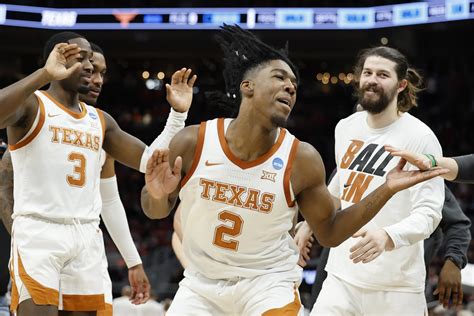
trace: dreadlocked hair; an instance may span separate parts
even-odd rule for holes
[[[207,92],[206,96],[208,104],[226,112],[227,116],[235,117],[239,110],[241,99],[240,85],[249,72],[263,66],[268,62],[274,60],[281,60],[287,63],[299,82],[299,75],[297,67],[291,61],[288,56],[288,42],[283,49],[278,50],[268,45],[263,42],[250,32],[242,29],[236,25],[233,26],[224,24],[221,28],[220,34],[216,36],[216,40],[219,44],[224,54],[224,67],[223,74],[226,92],[218,91]]]

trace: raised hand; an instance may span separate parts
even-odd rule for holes
[[[422,154],[410,152],[405,150],[401,150],[396,148],[389,145],[385,145],[384,147],[386,151],[388,151],[391,155],[400,157],[404,159],[421,170],[427,170],[431,168],[431,163],[430,159],[426,156]]]
[[[437,176],[443,175],[449,172],[449,170],[444,168],[435,168],[425,171],[404,171],[403,169],[407,161],[403,158],[401,158],[397,166],[388,173],[386,177],[386,184],[389,189],[394,193],[410,187],[421,182],[426,181],[433,178]]]
[[[68,68],[66,65],[72,60],[80,57],[80,53],[81,49],[75,44],[59,43],[54,47],[49,56],[44,67],[50,77],[51,81],[61,80],[70,76],[70,75],[81,67],[81,63],[77,62]]]
[[[191,105],[193,96],[193,86],[198,76],[194,75],[190,78],[192,70],[187,68],[183,68],[175,72],[172,76],[171,80],[171,84],[166,84],[167,96],[167,100],[176,112],[184,112],[188,111]]]
[[[130,285],[132,290],[131,297],[130,295],[130,300],[133,304],[138,305],[147,302],[150,297],[150,284],[142,264],[140,264],[130,268],[128,272]]]
[[[146,187],[148,192],[153,198],[158,199],[164,198],[175,190],[178,185],[181,178],[181,174],[182,160],[180,156],[176,158],[173,169],[170,168],[169,161],[169,149],[163,149],[161,150],[155,150],[147,163],[145,177]]]

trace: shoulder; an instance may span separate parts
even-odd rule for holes
[[[304,142],[300,142],[296,154],[291,178],[293,187],[296,194],[306,188],[322,181],[324,182],[325,176],[325,169],[323,161],[319,153],[311,144]]]
[[[404,113],[401,119],[403,120],[402,124],[402,128],[404,129],[409,127],[411,132],[412,131],[419,135],[418,136],[422,137],[428,135],[434,135],[434,133],[429,126],[422,121],[418,118],[414,116],[409,113]]]
[[[364,122],[367,116],[367,112],[365,111],[360,111],[354,113],[347,117],[340,120],[336,125],[335,132],[337,133],[348,128],[352,127],[359,128],[359,125],[363,122]]]

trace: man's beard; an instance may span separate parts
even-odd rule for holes
[[[367,85],[359,89],[358,94],[358,102],[363,108],[363,109],[372,114],[378,114],[384,111],[388,106],[395,96],[397,91],[397,87],[396,86],[391,90],[387,93],[381,88],[376,85]],[[373,91],[378,97],[374,99],[373,97],[365,97],[365,93],[369,90]]]

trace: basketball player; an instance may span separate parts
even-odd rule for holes
[[[142,205],[146,214],[153,219],[168,216],[179,192],[181,203],[184,252],[189,261],[184,277],[167,315],[271,315],[275,314],[296,315],[302,311],[297,289],[301,276],[301,268],[297,266],[298,250],[288,232],[293,225],[293,219],[298,209],[308,221],[322,244],[333,247],[348,238],[374,216],[378,211],[396,192],[437,175],[441,170],[431,174],[402,171],[403,163],[391,170],[385,182],[367,198],[343,212],[336,214],[332,200],[325,185],[324,165],[317,151],[309,144],[300,142],[283,127],[295,103],[298,78],[296,68],[284,52],[276,50],[257,39],[254,35],[235,26],[223,26],[220,41],[225,54],[224,76],[227,89],[227,103],[240,108],[236,119],[218,119],[185,128],[174,137],[170,144],[170,149],[155,151],[147,166],[146,185],[142,193]]]
[[[433,153],[419,153],[398,149],[392,146],[385,146],[386,150],[390,152],[392,155],[401,157],[405,159],[410,163],[422,170],[426,170],[436,166],[440,166],[449,170],[449,172],[443,176],[446,180],[463,183],[474,183],[474,154],[455,157],[442,157],[433,155]]]
[[[427,310],[425,296],[425,267],[423,257],[423,240],[429,237],[439,224],[445,194],[442,178],[436,178],[399,193],[390,200],[377,216],[350,238],[330,251],[326,269],[328,275],[312,311],[313,315],[423,315]],[[421,78],[408,64],[406,57],[396,50],[388,47],[378,47],[362,51],[355,67],[358,100],[365,111],[355,113],[337,124],[335,134],[335,144],[337,171],[329,186],[330,192],[343,211],[374,191],[390,176],[385,170],[397,164],[397,160],[384,150],[383,144],[391,142],[402,148],[425,151],[441,154],[441,147],[435,135],[424,123],[407,113],[416,104],[416,96]],[[299,228],[309,231],[309,225],[304,224]]]
[[[49,56],[45,66],[31,75],[0,91],[0,127],[7,127],[15,180],[14,195],[15,199],[11,267],[13,279],[13,310],[19,302],[18,315],[57,315],[60,288],[64,310],[93,315],[105,308],[102,269],[103,244],[97,236],[101,234],[98,228],[98,216],[101,209],[99,186],[102,146],[114,158],[138,170],[143,170],[149,156],[145,144],[122,131],[111,116],[78,100],[79,93],[88,93],[93,68],[90,60],[93,55],[88,41],[77,33],[63,32],[52,37],[45,46],[45,56]],[[196,77],[189,78],[190,72],[182,68],[167,87],[169,101],[177,111],[185,112],[190,107],[192,96],[192,87]],[[35,91],[49,82],[51,87],[47,91]]]

